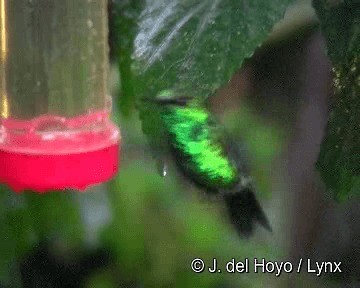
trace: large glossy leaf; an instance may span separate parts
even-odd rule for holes
[[[123,60],[130,55],[132,59],[131,70],[134,78],[131,84],[137,96],[154,96],[164,89],[172,89],[179,93],[190,94],[194,96],[206,96],[227,82],[241,65],[244,59],[252,55],[254,51],[265,39],[275,23],[281,19],[290,0],[276,0],[272,1],[260,0],[204,0],[200,1],[190,0],[148,0],[136,5],[140,1],[115,1],[113,34],[116,38],[120,66],[127,65]],[[125,79],[122,75],[123,85],[127,84]],[[120,72],[126,68],[120,67]],[[126,6],[123,2],[130,2]]]
[[[257,46],[262,43],[275,23],[282,17],[289,1],[279,0],[273,1],[255,0],[205,0],[201,1],[189,0],[147,0],[138,19],[138,29],[134,40],[133,63],[133,71],[138,80],[136,89],[140,95],[152,96],[157,94],[164,89],[172,89],[179,93],[190,94],[194,96],[207,96],[228,81],[240,66],[245,58],[251,56]]]
[[[329,119],[325,137],[323,141],[317,165],[328,188],[333,192],[336,199],[341,200],[346,199],[354,195],[360,195],[360,118],[359,116],[360,106],[360,11],[358,1],[353,0],[343,1],[314,0],[314,6],[320,19],[322,30],[327,42],[327,46],[328,54],[333,65],[333,81],[334,93],[332,101],[332,108]]]

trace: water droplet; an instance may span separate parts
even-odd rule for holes
[[[158,160],[157,167],[158,173],[163,177],[167,176],[167,172],[168,168],[167,163],[161,160],[159,162]]]
[[[93,24],[92,20],[88,19],[87,21],[87,25],[90,30],[93,26]]]

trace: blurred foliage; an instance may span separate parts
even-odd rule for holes
[[[272,163],[282,150],[285,140],[285,134],[282,127],[278,127],[275,123],[270,123],[258,116],[247,103],[243,103],[243,105],[234,111],[227,113],[225,120],[228,131],[237,138],[239,142],[243,143],[245,151],[250,161],[252,168],[251,174],[256,180],[256,184],[259,194],[263,196],[265,195],[270,196],[271,190],[269,188],[271,185],[271,179]]]
[[[77,203],[73,201],[72,193],[50,193],[40,196],[29,191],[23,194],[17,194],[2,186],[1,197],[1,223],[0,227],[1,231],[0,240],[0,277],[5,283],[12,284],[15,279],[10,275],[19,273],[19,266],[14,264],[26,255],[30,250],[43,241],[53,241],[66,250],[60,250],[64,255],[80,247],[84,236],[82,223]]]
[[[360,195],[360,118],[358,114],[360,110],[360,13],[358,1],[354,0],[340,1],[314,0],[314,6],[319,16],[323,33],[327,41],[328,54],[333,64],[333,81],[334,95],[332,101],[332,108],[328,123],[326,135],[323,141],[317,165],[328,188],[332,190],[336,199],[340,200],[344,200],[356,195]]]

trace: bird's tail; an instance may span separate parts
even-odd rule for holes
[[[224,198],[229,215],[230,220],[235,227],[240,236],[247,237],[251,236],[253,232],[256,221],[260,224],[265,228],[271,232],[272,230],[267,218],[255,196],[255,194],[249,189],[244,189],[237,193],[233,193],[224,195]]]

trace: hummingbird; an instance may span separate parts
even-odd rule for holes
[[[184,96],[178,97],[168,97],[169,92],[165,92],[155,98],[155,102],[160,106],[160,118],[168,137],[168,143],[175,160],[176,164],[185,177],[206,193],[216,195],[223,199],[231,222],[240,236],[247,238],[252,235],[256,222],[271,232],[271,228],[267,218],[255,196],[255,188],[252,179],[249,175],[248,165],[237,144],[226,132],[210,111],[196,98]]]

